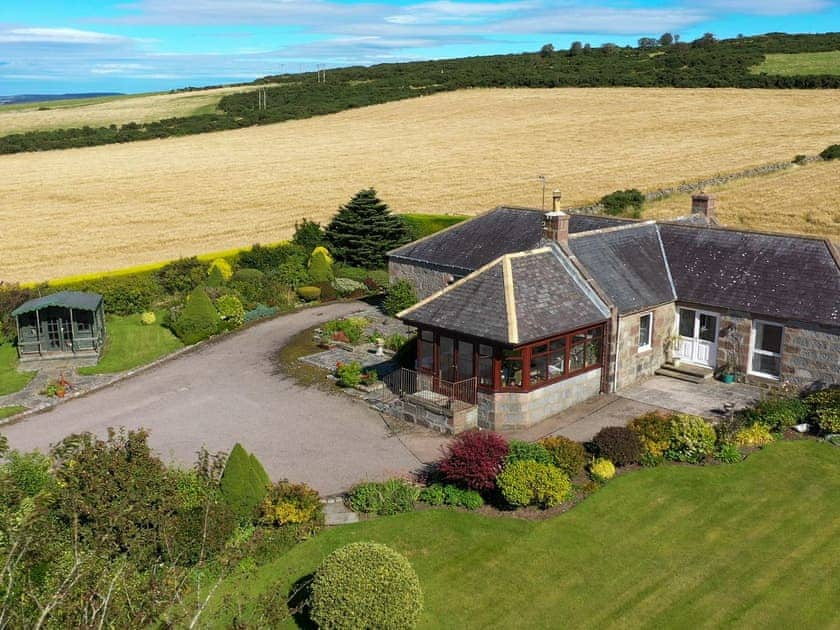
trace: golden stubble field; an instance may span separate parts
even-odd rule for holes
[[[797,232],[825,236],[840,242],[840,159],[830,162],[820,162],[792,168],[768,175],[734,181],[722,186],[709,188],[705,191],[716,194],[716,216],[723,225],[781,232]],[[687,214],[690,206],[690,195],[674,195],[664,200],[648,204],[644,213],[644,218],[667,219]]]
[[[153,94],[136,96],[95,98],[76,101],[43,102],[0,107],[0,136],[28,131],[87,126],[95,127],[115,124],[151,122],[173,117],[188,116],[200,111],[212,111],[224,95],[256,90],[258,86],[236,86],[186,92]]]
[[[549,189],[561,188],[567,205],[583,203],[622,187],[652,188],[817,152],[840,139],[840,101],[835,91],[617,89],[471,90],[386,104],[318,118],[182,138],[64,151],[0,156],[0,223],[4,239],[0,279],[29,281],[124,267],[286,238],[302,216],[325,221],[359,189],[373,185],[396,212],[475,213],[500,204],[541,205],[539,174],[546,174]]]

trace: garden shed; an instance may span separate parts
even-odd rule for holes
[[[103,298],[98,293],[63,291],[57,293],[33,299],[23,304],[11,313],[16,320],[18,339],[18,350],[21,361],[49,358],[83,358],[98,357],[104,344],[105,332]]]

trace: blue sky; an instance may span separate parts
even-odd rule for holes
[[[548,41],[563,49],[573,41],[635,43],[638,38],[672,31],[688,41],[710,31],[721,37],[777,31],[794,32],[840,31],[840,0],[623,0],[587,2],[583,0],[365,0],[121,0],[116,2],[85,0],[1,0],[0,5],[0,94],[106,91],[137,92],[250,80],[268,74],[314,69],[318,63],[326,67],[535,50]]]

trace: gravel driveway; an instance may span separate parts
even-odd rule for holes
[[[202,443],[211,451],[229,451],[237,441],[258,456],[273,479],[285,478],[310,484],[324,494],[337,493],[366,478],[380,479],[418,469],[420,463],[398,438],[390,435],[379,414],[342,394],[301,387],[277,372],[272,358],[288,340],[303,329],[362,309],[365,305],[358,303],[338,303],[293,313],[254,326],[88,396],[66,402],[49,411],[0,429],[13,448],[24,450],[39,449],[44,451],[70,433],[88,431],[104,435],[107,427],[149,428],[151,444],[164,459],[191,466]]]

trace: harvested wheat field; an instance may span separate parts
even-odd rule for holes
[[[0,157],[0,222],[5,240],[0,279],[28,281],[129,266],[286,238],[302,216],[324,221],[359,189],[373,185],[396,212],[473,213],[504,203],[539,206],[542,198],[537,174],[546,174],[549,188],[561,188],[567,205],[580,204],[622,187],[647,189],[817,152],[840,139],[840,102],[835,91],[616,89],[471,90],[380,105],[329,116],[240,130],[129,144]]]
[[[222,96],[232,93],[256,90],[258,86],[238,86],[186,92],[94,98],[88,99],[31,103],[0,107],[0,136],[28,131],[89,126],[93,127],[134,122],[151,122],[173,117],[188,116],[198,113],[208,113],[214,111]]]
[[[783,232],[794,232],[825,236],[840,242],[840,161],[830,161],[798,166],[769,175],[738,180],[725,185],[706,189],[716,195],[716,216],[721,223],[728,226]],[[690,207],[690,194],[672,196],[664,200],[647,204],[644,214],[645,219],[655,218],[660,219],[688,215]]]

